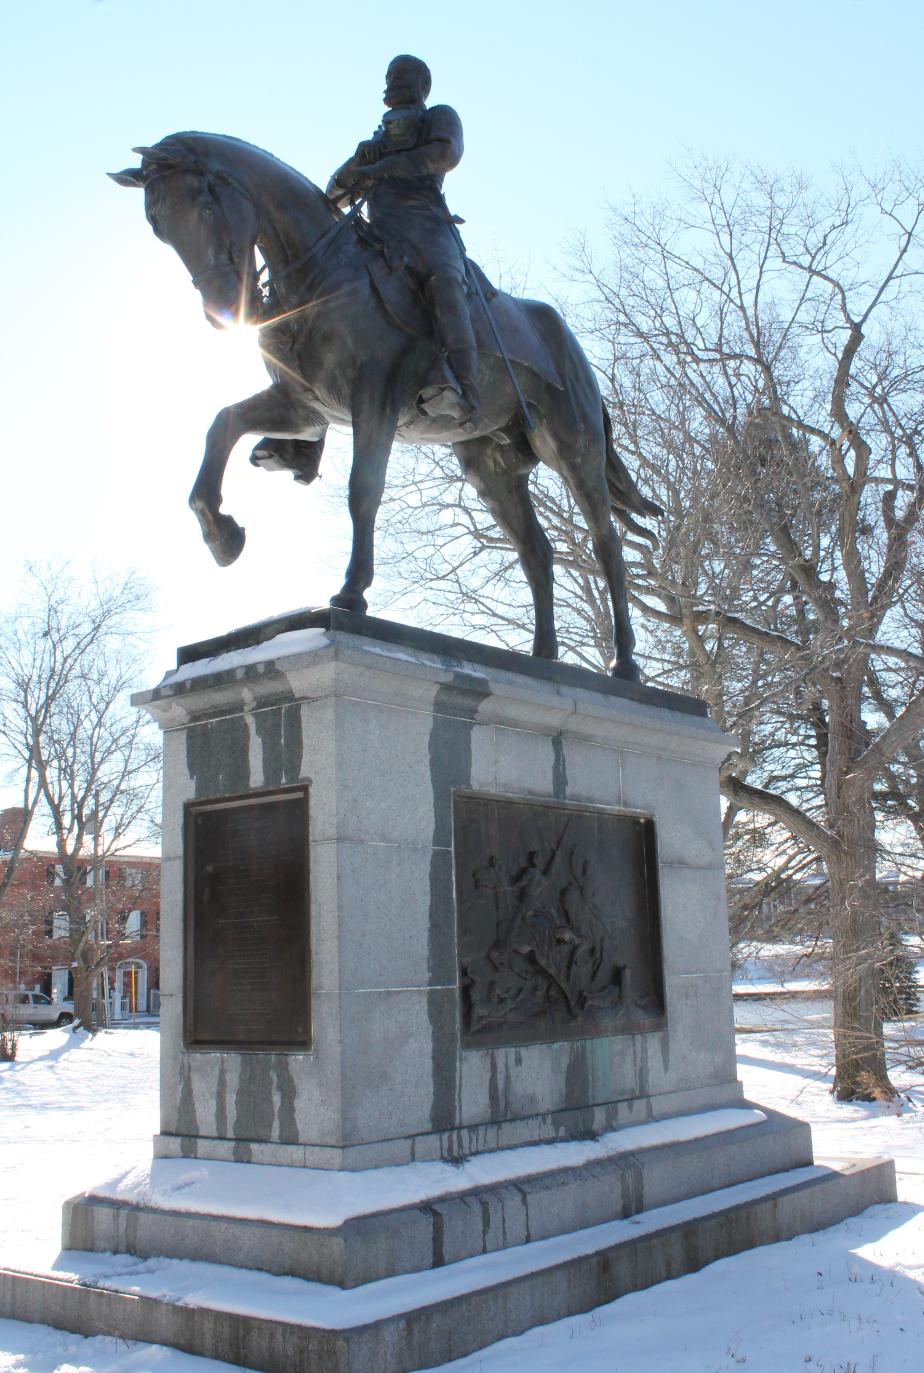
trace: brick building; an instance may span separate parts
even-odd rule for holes
[[[160,859],[148,854],[123,852],[99,865],[99,896],[97,902],[97,873],[90,854],[79,866],[80,901],[87,914],[96,908],[99,919],[99,943],[106,956],[101,972],[107,989],[110,1019],[117,1020],[159,1009],[159,965]],[[12,883],[0,901],[0,989],[38,990],[58,1000],[70,999],[74,991],[67,915],[60,903],[62,876],[55,852],[31,848],[21,853]],[[0,865],[9,854],[23,812],[13,809],[0,812]]]

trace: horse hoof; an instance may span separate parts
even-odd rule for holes
[[[356,613],[365,614],[367,610],[367,603],[363,595],[358,592],[341,591],[331,598],[329,603],[331,607]]]
[[[615,678],[631,682],[641,682],[640,669],[633,658],[621,660],[617,658],[608,665],[608,673]]]
[[[245,545],[246,533],[233,517],[226,515],[218,515],[215,530],[211,537],[205,540],[218,566],[229,566],[239,557]]]

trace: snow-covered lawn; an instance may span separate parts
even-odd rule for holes
[[[791,943],[767,943],[756,941],[738,947],[733,975],[733,989],[736,997],[758,996],[830,990],[831,972],[831,940],[820,938]],[[924,935],[905,933],[901,939],[908,955],[914,960],[918,985],[924,992]]]
[[[820,940],[810,946],[796,943],[770,945],[758,942],[743,946],[738,951],[738,960],[733,972],[733,988],[736,996],[753,992],[764,993],[787,990],[794,991],[827,988],[830,983],[830,942]]]
[[[826,1002],[752,1003],[739,1016],[739,1069],[749,1099],[812,1121],[817,1156],[892,1154],[898,1165],[900,1201],[815,1235],[753,1251],[676,1281],[622,1299],[585,1316],[568,1318],[444,1367],[443,1373],[559,1373],[580,1366],[582,1373],[717,1373],[741,1369],[751,1373],[896,1373],[924,1368],[924,1074],[919,1066],[924,1054],[910,1033],[893,1031],[898,1065],[892,1077],[906,1097],[901,1107],[838,1106],[830,1099],[830,1040]],[[153,1027],[106,1031],[94,1039],[57,1030],[22,1037],[18,1061],[0,1066],[0,1264],[44,1266],[59,1244],[61,1201],[125,1168],[148,1164],[157,1120],[158,1033]],[[164,1349],[101,1337],[89,1340],[41,1327],[0,1320],[0,1373],[226,1373],[230,1366]]]

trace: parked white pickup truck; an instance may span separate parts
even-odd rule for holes
[[[66,1000],[55,1002],[48,996],[42,993],[23,991],[0,991],[0,1021],[17,1026],[33,1025],[39,1027],[46,1027],[50,1025],[63,1026],[74,1021],[74,1005],[72,1001]]]

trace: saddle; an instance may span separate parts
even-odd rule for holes
[[[465,258],[472,323],[478,352],[501,358],[502,354],[485,310],[490,309],[494,324],[506,350],[509,360],[527,368],[558,389],[563,390],[564,384],[550,352],[528,313],[521,308],[522,302],[498,290],[474,261]],[[392,250],[366,222],[357,220],[357,238],[364,251],[365,267],[375,293],[394,323],[415,338],[434,338],[434,331],[429,307],[402,258]],[[449,378],[442,358],[430,383]]]
[[[468,291],[477,351],[499,358],[503,357],[485,311],[488,307],[510,361],[527,368],[554,387],[563,391],[564,383],[549,350],[522,301],[497,290],[477,264],[467,257]],[[370,224],[356,216],[353,220],[355,235],[372,288],[394,323],[412,337],[436,341],[430,309],[398,249],[383,239]],[[265,438],[256,443],[249,462],[265,471],[290,471],[297,482],[308,485],[317,478],[325,437],[316,440]],[[432,366],[419,393],[418,404],[424,414],[421,398],[455,384],[443,353],[437,349]]]

